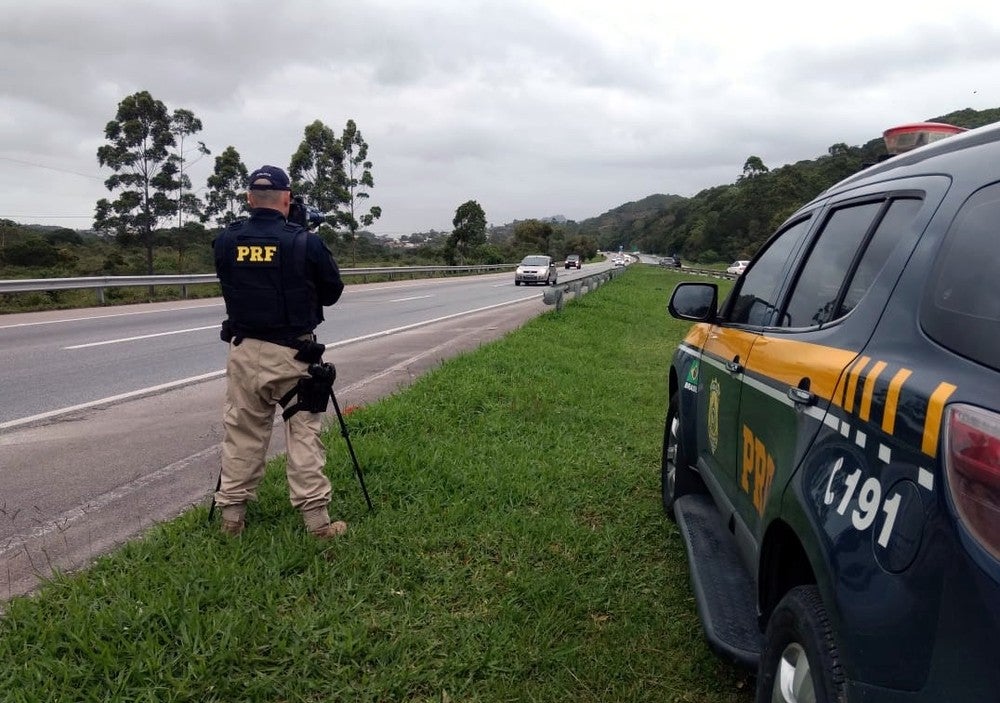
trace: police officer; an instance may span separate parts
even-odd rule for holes
[[[222,286],[228,319],[223,325],[223,339],[229,338],[221,475],[215,500],[222,513],[222,532],[236,537],[244,528],[247,501],[256,499],[256,492],[263,475],[276,405],[308,375],[309,362],[318,362],[323,348],[315,342],[314,329],[324,319],[323,307],[336,303],[345,288],[331,253],[322,240],[298,225],[287,222],[291,199],[290,179],[282,169],[267,164],[249,175],[247,198],[252,211],[249,218],[232,224],[213,241],[216,271]],[[326,450],[320,438],[321,414],[299,411],[284,421],[287,453],[286,471],[291,504],[301,512],[306,529],[317,538],[328,539],[346,532],[346,522],[331,522],[328,509],[332,487],[324,472]]]

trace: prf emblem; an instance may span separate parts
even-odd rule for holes
[[[713,454],[716,452],[719,440],[719,410],[721,391],[720,385],[717,379],[713,379],[710,385],[710,389],[708,405],[707,425],[710,448]]]
[[[236,246],[235,251],[235,263],[244,264],[273,264],[277,263],[278,245],[241,244]]]

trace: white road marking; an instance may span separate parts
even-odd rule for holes
[[[180,387],[225,376],[224,369],[108,397],[5,422],[0,422],[0,431],[49,419],[77,411],[137,398]],[[427,325],[530,300],[536,296],[534,294],[519,299],[453,314],[353,338],[324,344],[327,349],[339,347],[356,342],[368,340],[401,332]]]
[[[73,318],[65,318],[32,322],[19,323],[0,326],[0,330],[24,327],[95,320],[99,319],[170,312],[185,310],[218,307],[222,307],[224,303],[220,302],[204,305],[165,308],[161,309],[104,314]]]
[[[161,391],[177,388],[197,382],[224,376],[226,371],[222,370],[170,382],[104,398],[27,417],[0,423],[0,430],[2,430],[56,417],[65,414],[98,406],[131,399]]]
[[[163,332],[137,336],[102,341],[69,346],[62,348],[65,350],[73,350],[139,340],[185,333],[219,328],[219,324],[214,325]]]
[[[421,295],[419,296],[413,296],[401,298],[392,299],[387,302],[397,303],[395,302],[404,302],[434,297],[434,295]]]
[[[56,531],[65,530],[70,523],[74,523],[87,515],[131,494],[161,478],[166,477],[205,457],[219,452],[221,446],[217,444],[203,450],[115,488],[96,497],[84,504],[65,511],[55,516],[48,522],[39,526],[25,534],[15,535],[5,542],[5,548],[0,551],[0,558],[20,549],[30,540],[36,540]]]

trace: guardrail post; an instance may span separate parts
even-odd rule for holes
[[[96,289],[97,295],[98,304],[103,306],[105,303],[105,290],[103,287],[99,287]]]
[[[555,305],[557,311],[561,311],[563,306],[563,288],[558,286],[547,288],[543,294],[543,302],[547,305]]]

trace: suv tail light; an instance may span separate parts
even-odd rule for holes
[[[971,533],[996,559],[1000,560],[1000,415],[972,406],[957,404],[948,407],[945,422],[945,463],[950,493],[960,518]]]

